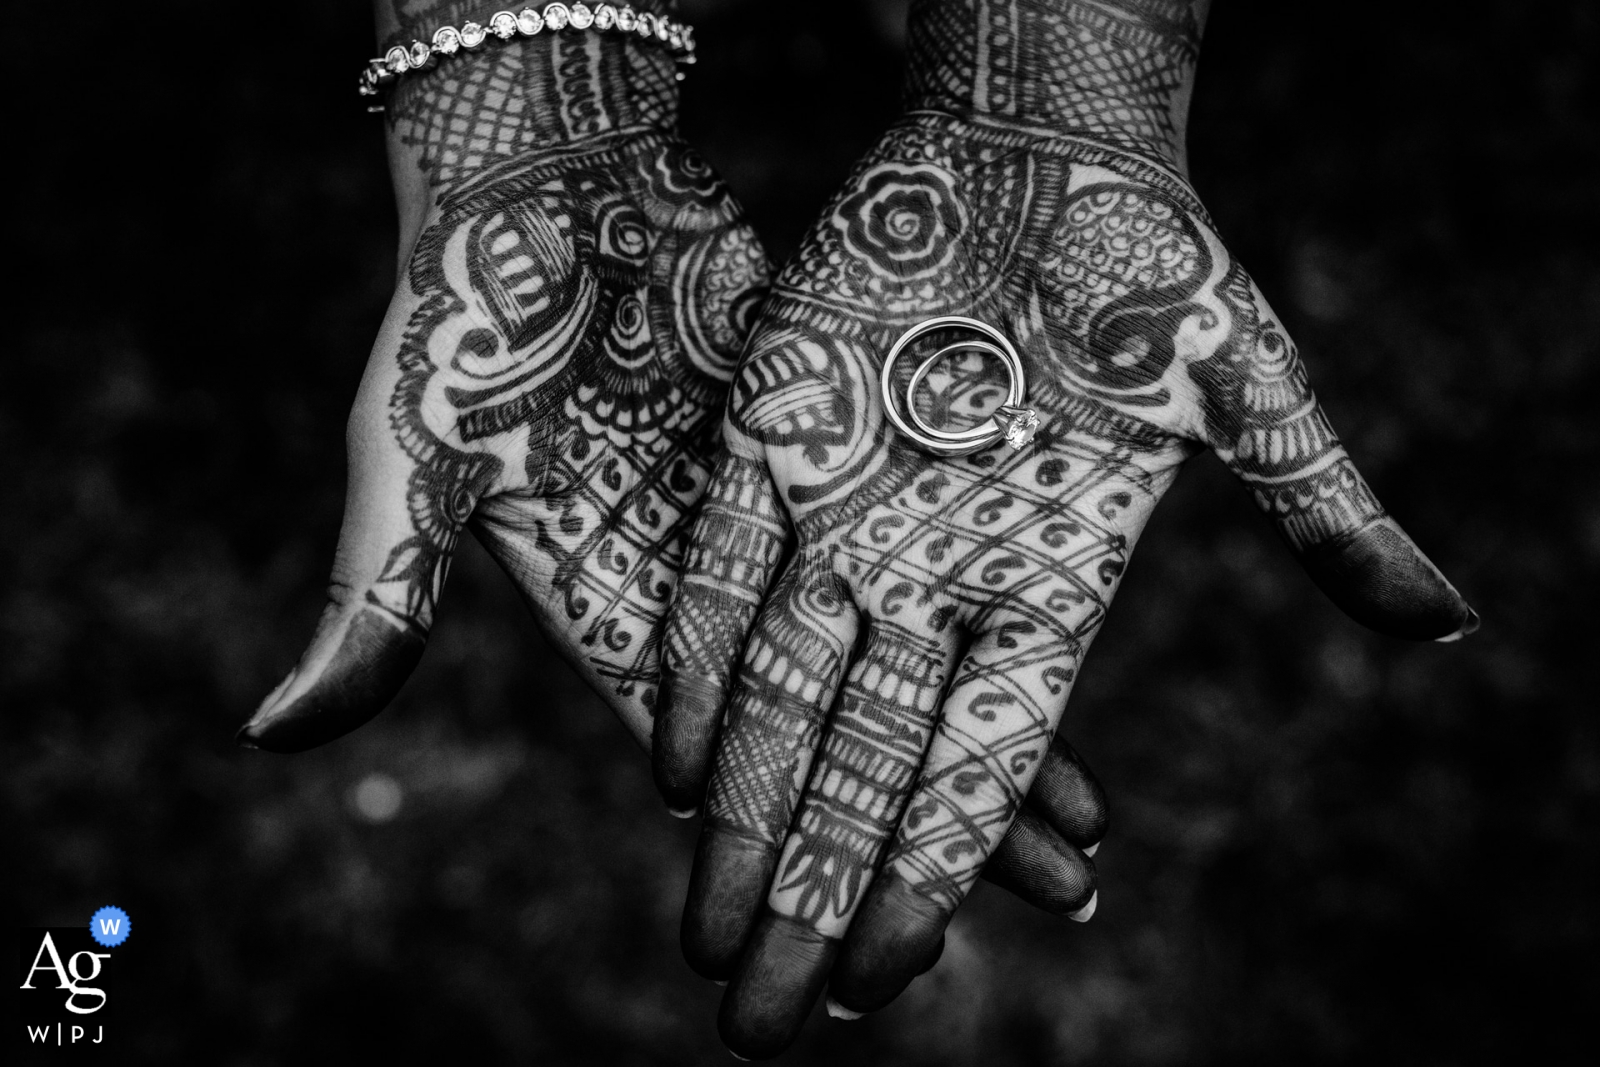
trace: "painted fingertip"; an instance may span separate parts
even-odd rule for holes
[[[1102,842],[1097,842],[1083,849],[1084,855],[1091,858],[1095,856]]]
[[[827,1012],[831,1017],[846,1021],[854,1021],[863,1017],[864,1013],[851,1010],[838,1003],[830,994],[826,999],[825,1004]]]
[[[1481,619],[1476,612],[1468,606],[1466,619],[1456,632],[1437,639],[1437,643],[1454,643],[1478,631],[1481,626]]]
[[[292,672],[280,685],[265,697],[247,721],[236,731],[234,741],[240,747],[255,750],[263,750],[263,742],[269,731],[272,720],[277,711],[283,691],[288,688],[295,676]]]
[[[668,814],[675,818],[687,820],[693,818],[699,814],[699,807],[693,807],[682,809],[675,809],[668,807]]]
[[[775,1057],[791,1046],[826,988],[829,974],[837,958],[840,941],[822,935],[800,921],[766,911],[757,922],[718,1009],[718,1030],[725,1047],[761,1061]]]
[[[1097,908],[1098,898],[1098,890],[1096,890],[1088,903],[1078,910],[1068,913],[1067,917],[1073,921],[1082,923],[1087,922],[1092,918]]]

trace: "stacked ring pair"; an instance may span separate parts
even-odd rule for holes
[[[1018,451],[1030,441],[1041,423],[1036,411],[1021,406],[1026,398],[1025,372],[1019,355],[1002,332],[978,320],[960,316],[944,316],[925,320],[905,332],[891,348],[884,361],[879,381],[886,415],[897,430],[921,450],[943,458],[963,457],[985,450],[1002,440]],[[929,424],[916,410],[915,393],[930,372],[943,358],[973,351],[999,360],[1009,376],[1005,403],[984,422],[962,430],[942,430]],[[902,396],[894,390],[892,381],[896,364],[915,341],[934,331],[957,328],[977,333],[986,340],[962,339],[943,346],[923,359],[913,372]]]

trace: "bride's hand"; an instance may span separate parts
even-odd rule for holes
[[[468,523],[519,588],[547,635],[647,746],[656,691],[661,623],[678,574],[692,509],[706,485],[729,377],[769,280],[763,251],[724,184],[673,131],[677,98],[672,60],[656,45],[618,37],[550,36],[498,43],[401,81],[389,111],[391,160],[404,218],[415,235],[348,421],[348,500],[325,611],[303,659],[240,732],[243,742],[279,752],[309,748],[356,728],[386,706],[421,655],[459,532]]]

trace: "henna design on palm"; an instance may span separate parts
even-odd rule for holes
[[[430,628],[457,538],[468,523],[516,584],[553,642],[646,744],[659,672],[661,627],[684,551],[693,508],[707,483],[727,382],[768,284],[767,262],[737,203],[703,161],[669,131],[677,109],[672,63],[656,50],[613,39],[553,36],[509,43],[402,82],[390,113],[394,152],[413,160],[431,200],[351,416],[351,494],[328,609],[301,664],[258,711],[241,736],[261,748],[296,751],[337,737],[381,711],[415,663]]]
[[[1330,428],[1282,325],[1225,247],[1178,167],[1171,129],[1144,124],[1150,113],[1174,114],[1166,72],[1191,68],[1197,41],[1186,3],[1037,4],[944,0],[920,4],[913,18],[913,109],[862,162],[781,274],[732,387],[724,468],[767,490],[750,496],[743,524],[790,533],[787,556],[739,557],[737,507],[696,531],[692,553],[700,569],[746,567],[738,609],[673,614],[666,639],[669,686],[695,699],[668,701],[658,722],[657,775],[668,792],[705,781],[706,764],[660,743],[662,734],[709,736],[728,698],[685,924],[686,950],[697,967],[733,976],[721,1013],[724,1038],[742,1055],[770,1055],[790,1040],[825,980],[839,1005],[858,1012],[883,1007],[935,956],[944,925],[997,849],[1032,842],[1033,819],[1019,817],[1033,781],[1069,765],[1053,738],[1084,657],[1106,615],[1141,529],[1187,457],[1210,447],[1246,485],[1316,581],[1361,622],[1405,637],[1453,639],[1476,626],[1469,607],[1380,507]],[[936,461],[888,428],[876,389],[882,356],[908,327],[953,314],[997,325],[1019,349],[1042,425],[1031,447]],[[1139,67],[1115,131],[1066,109],[1071,128],[1040,128],[1061,113],[1039,86],[1035,113],[975,104],[985,81],[970,66],[1002,41],[1037,71],[1076,69],[1090,45]],[[999,391],[958,366],[917,401],[929,410],[981,414]],[[1093,866],[1076,848],[1045,857],[1081,894],[1066,907],[1093,907]],[[725,653],[729,634],[748,634],[741,665],[685,675]],[[1152,113],[1138,104],[1147,89],[1164,103]],[[836,611],[808,608],[821,591]],[[759,613],[747,605],[771,584]]]
[[[705,486],[727,384],[768,282],[763,253],[720,180],[667,129],[676,107],[672,63],[654,49],[635,49],[589,36],[509,45],[403,83],[391,111],[393,146],[409,153],[433,196],[352,417],[350,499],[328,609],[303,661],[242,731],[243,740],[264,748],[296,751],[360,726],[385,705],[421,655],[460,530],[468,524],[517,585],[555,645],[612,705],[641,744],[648,742],[661,658],[660,631],[686,545],[691,513]],[[728,567],[704,553],[693,558],[679,612],[706,622],[758,606],[788,531],[781,521],[761,526],[766,474],[727,459],[700,520],[708,529],[726,516],[739,553]],[[729,632],[680,665],[682,678],[704,677],[737,658],[744,635]],[[1057,883],[1018,875],[1011,885],[1029,899],[1049,899]],[[1087,773],[1066,776],[1057,807],[1084,803]],[[455,2],[442,6],[458,20],[475,12]]]

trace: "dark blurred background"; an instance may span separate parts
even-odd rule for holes
[[[133,1059],[148,1063],[509,1062],[620,1064],[724,1063],[713,1020],[719,993],[683,964],[675,940],[695,829],[665,816],[640,752],[536,634],[510,587],[470,541],[463,550],[423,665],[390,712],[337,745],[289,759],[236,750],[231,733],[295,660],[318,612],[342,508],[342,422],[390,289],[396,235],[379,126],[352,91],[372,36],[361,0],[224,5],[153,0],[137,5],[11,5],[8,339],[0,386],[0,680],[6,884],[15,925],[78,925],[102,903],[131,912],[142,980],[124,1025]],[[1310,358],[1318,391],[1379,494],[1484,616],[1483,632],[1456,647],[1407,644],[1366,633],[1322,600],[1214,460],[1197,460],[1159,511],[1088,667],[1064,727],[1109,787],[1115,826],[1100,854],[1101,908],[1087,927],[1044,917],[985,884],[955,921],[943,962],[888,1011],[850,1026],[817,1015],[786,1062],[830,1064],[1595,1063],[1600,737],[1593,711],[1600,518],[1598,5],[1566,2],[1348,5],[1216,0],[1190,134],[1195,184]],[[898,106],[900,9],[894,3],[683,0],[704,47],[685,89],[685,130],[734,186],[779,261]]]

